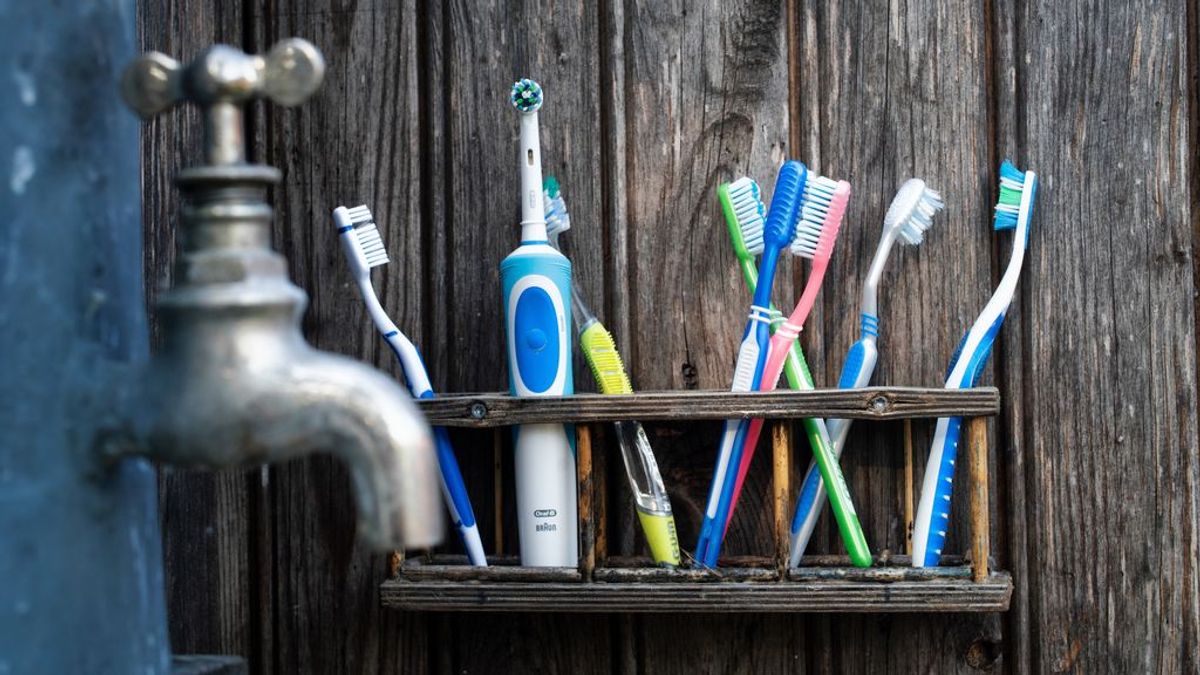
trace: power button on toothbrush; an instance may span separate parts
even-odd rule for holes
[[[547,337],[544,331],[540,329],[535,328],[528,331],[525,337],[526,345],[532,350],[536,352],[540,351],[547,345]]]

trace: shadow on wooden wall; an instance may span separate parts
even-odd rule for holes
[[[855,194],[824,291],[803,338],[818,383],[835,383],[843,352],[856,336],[859,284],[892,191],[908,176],[921,176],[945,195],[948,207],[923,246],[897,251],[883,287],[880,383],[937,386],[953,349],[993,287],[1008,243],[989,229],[998,162],[1009,155],[1043,177],[1026,270],[986,381],[1000,386],[1005,408],[995,431],[994,550],[1016,580],[1012,611],[993,616],[577,616],[405,614],[380,610],[377,592],[388,562],[356,545],[346,473],[328,457],[242,475],[164,474],[160,485],[174,650],[246,655],[257,672],[721,672],[1196,671],[1200,453],[1197,448],[1193,246],[1197,64],[1194,3],[1008,5],[930,0],[881,6],[801,0],[700,2],[329,2],[327,0],[138,3],[141,46],[186,58],[215,40],[261,51],[283,36],[305,36],[325,52],[330,68],[323,91],[299,109],[257,108],[248,121],[253,158],[283,169],[274,240],[312,300],[304,327],[316,346],[360,357],[399,377],[398,368],[372,332],[343,267],[327,214],[339,203],[372,205],[393,259],[379,288],[394,318],[421,343],[437,388],[449,391],[503,390],[498,262],[516,243],[515,119],[505,99],[512,80],[533,73],[547,89],[542,134],[546,170],[562,180],[574,225],[565,242],[577,274],[627,356],[636,387],[726,389],[746,301],[714,196],[715,185],[745,172],[770,189],[777,162],[793,156],[854,184]],[[168,280],[175,246],[164,223],[177,217],[170,176],[199,155],[193,110],[151,121],[144,134],[147,280]],[[873,549],[901,550],[899,424],[857,425],[844,463]],[[692,545],[715,451],[715,426],[659,428],[655,439],[686,547]],[[728,543],[731,554],[770,548],[769,468],[759,461]],[[480,512],[494,497],[492,444],[467,434],[458,439],[467,482]],[[610,524],[609,550],[626,554],[643,546],[630,509]],[[839,551],[836,534],[824,521],[814,541],[825,550]],[[965,548],[960,507],[950,547]],[[801,274],[798,266],[776,294],[788,298]],[[484,541],[493,541],[496,520],[483,513]],[[931,427],[917,424],[917,447],[928,446]],[[629,503],[622,486],[613,484],[610,504]],[[499,526],[514,533],[510,503]]]

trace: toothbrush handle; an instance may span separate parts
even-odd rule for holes
[[[443,491],[456,528],[459,532],[471,564],[475,566],[488,566],[475,518],[447,431],[442,427],[435,427],[434,432]]]
[[[461,538],[471,564],[475,566],[488,566],[473,511],[448,433],[443,427],[435,427],[434,432],[441,486],[446,504]],[[383,336],[401,363],[405,378],[414,397],[422,399],[434,398],[435,394],[430,385],[427,371],[419,352],[411,342],[394,327]]]
[[[829,498],[845,545],[854,565],[861,567],[870,567],[872,557],[848,489],[827,435],[817,428],[817,441],[812,448],[819,470],[827,485],[833,485]],[[773,390],[778,383],[787,351],[795,337],[789,337],[790,331],[781,328],[772,339],[761,390]],[[763,423],[762,419],[752,419],[745,440],[745,454],[752,457]],[[793,549],[792,566],[799,564]],[[793,518],[793,533],[796,529],[796,522]],[[739,479],[739,489],[743,481]],[[744,479],[744,473],[739,478]]]
[[[726,522],[720,515],[722,498],[732,489],[728,473],[730,466],[736,466],[740,461],[740,438],[744,433],[744,420],[726,420],[718,452],[717,464],[713,477],[695,551],[695,557],[698,564],[712,566],[716,564],[716,557],[725,528],[716,524]],[[758,340],[757,325],[770,323],[770,311],[762,306],[752,305],[739,350],[731,391],[736,392],[750,392],[759,369],[761,349]],[[713,546],[714,539],[719,541]]]
[[[824,505],[825,483],[814,460],[808,465],[799,493],[793,523],[791,565],[797,566],[808,544]],[[871,315],[863,314],[864,337],[853,345],[847,355],[838,384],[841,389],[867,386],[875,366],[877,355],[875,340],[878,322]],[[844,419],[831,419],[826,422],[828,437],[834,461],[839,461],[844,448],[851,421]]]
[[[961,418],[938,418],[933,445],[935,452],[931,459],[940,455],[936,470],[926,472],[914,526],[912,566],[916,567],[935,566],[939,563],[949,525],[949,512],[956,454],[961,431]]]

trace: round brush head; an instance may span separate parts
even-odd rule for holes
[[[544,97],[543,90],[537,82],[527,77],[514,83],[510,99],[514,107],[521,113],[533,113],[541,108]]]
[[[915,245],[921,243],[925,231],[931,227],[933,216],[943,208],[944,204],[939,193],[929,188],[924,181],[918,178],[911,178],[901,186],[886,212],[884,223],[885,230],[897,229],[897,234],[902,242],[909,245]]]

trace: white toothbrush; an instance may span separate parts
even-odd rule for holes
[[[877,360],[877,337],[879,332],[878,305],[878,288],[884,267],[897,239],[905,244],[918,245],[923,239],[924,233],[932,224],[932,217],[943,208],[943,201],[937,192],[927,187],[923,179],[913,178],[905,182],[898,191],[885,215],[883,231],[863,288],[861,303],[861,337],[848,352],[838,384],[838,388],[859,388],[869,385]],[[824,506],[826,493],[825,486],[815,464],[811,462],[801,485],[796,507],[792,545],[792,564],[798,563],[808,544]],[[852,420],[830,419],[826,423],[833,446],[834,459],[840,458]]]

